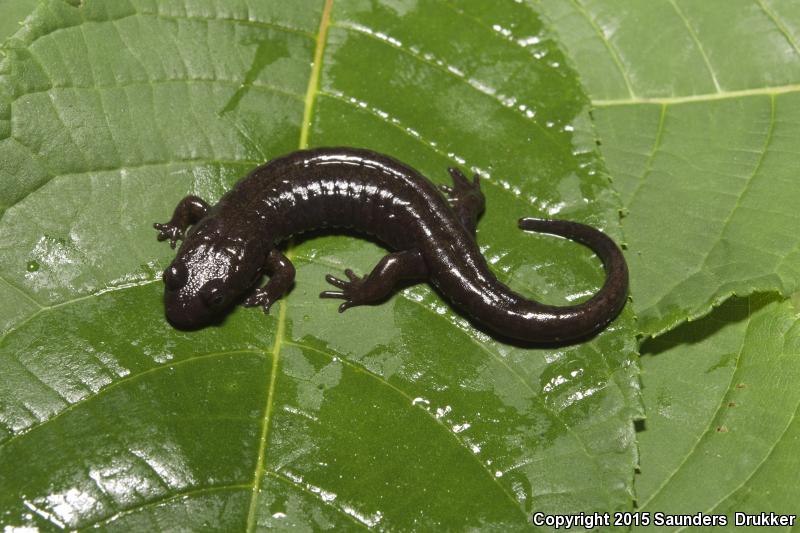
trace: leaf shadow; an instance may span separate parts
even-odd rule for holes
[[[729,298],[698,320],[686,321],[674,329],[660,336],[646,339],[640,346],[640,357],[651,356],[656,356],[682,345],[693,345],[706,340],[724,328],[748,319],[753,314],[770,304],[783,299],[778,293],[766,293],[761,295],[753,295],[745,297],[735,296]]]
[[[700,319],[692,321],[686,321],[674,329],[660,336],[646,339],[640,346],[640,357],[655,357],[681,346],[688,346],[697,344],[705,341],[727,327],[742,323],[763,308],[771,304],[783,300],[782,296],[777,293],[770,292],[755,294],[748,296],[734,296],[729,298]],[[639,433],[647,430],[646,419],[634,421],[635,432]],[[641,388],[646,388],[644,381]]]

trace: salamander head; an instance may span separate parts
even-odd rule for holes
[[[222,236],[217,232],[200,230],[190,234],[181,246],[177,256],[163,274],[165,285],[165,311],[168,320],[178,329],[196,329],[220,320],[260,278],[265,256],[264,248],[259,239],[234,239]]]

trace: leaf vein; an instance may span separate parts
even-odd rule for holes
[[[288,341],[285,344],[294,346],[302,350],[306,349],[323,355],[333,360],[337,360],[350,367],[352,371],[361,372],[375,380],[403,397],[412,405],[414,401],[413,397],[395,385],[391,383],[384,378],[365,367],[352,362],[342,354],[335,354],[300,342]],[[517,501],[498,480],[496,476],[470,451],[470,447],[444,425],[442,421],[431,414],[428,410],[420,408],[423,413],[439,427],[443,429],[446,434],[454,439],[458,444],[470,457],[476,461],[482,471],[487,474],[492,481],[511,502],[513,506],[521,511],[527,516]]]
[[[88,170],[48,176],[46,180],[35,186],[23,196],[6,206],[2,215],[0,215],[0,221],[2,221],[9,209],[20,203],[29,196],[45,186],[52,181],[59,179],[83,176],[89,176],[96,173],[115,172],[125,170],[134,170],[175,164],[179,165],[186,164],[202,163],[208,165],[257,165],[264,162],[260,161],[245,159],[230,159],[186,158],[188,159],[177,159],[147,162],[142,164],[92,168]],[[20,140],[13,139],[17,142]],[[25,145],[20,142],[23,147]]]
[[[194,15],[173,16],[155,11],[136,11],[117,17],[110,17],[104,20],[96,21],[88,21],[84,18],[75,25],[61,25],[41,34],[37,35],[26,43],[28,47],[37,41],[74,28],[88,23],[99,24],[112,22],[116,23],[129,18],[140,17],[151,17],[166,20],[178,21],[182,20],[208,22],[226,22],[263,29],[274,29],[280,31],[299,35],[313,40],[316,36],[311,32],[298,28],[267,21],[238,19],[234,17],[205,17]],[[12,45],[9,49],[14,49]]]
[[[800,409],[800,402],[795,407],[795,408],[786,426],[759,463],[755,466],[751,472],[741,483],[719,499],[716,503],[709,507],[705,513],[709,513],[718,505],[745,485],[767,462],[774,452],[778,445],[791,427]],[[683,526],[675,532],[683,531],[687,527]],[[750,304],[748,299],[748,308]],[[737,360],[737,368],[738,366],[738,358]]]
[[[164,370],[204,360],[235,355],[250,354],[263,355],[262,351],[251,349],[240,349],[207,353],[200,355],[188,357],[179,361],[169,361],[163,364],[155,366],[141,372],[128,374],[113,382],[93,394],[88,395],[73,403],[69,403],[65,408],[49,418],[31,426],[17,433],[0,443],[0,449],[5,448],[20,438],[57,419],[58,419],[82,405],[88,402],[93,401],[124,384],[152,374],[156,374]],[[36,374],[31,373],[41,381]]]
[[[163,78],[158,78],[143,80],[133,80],[126,82],[111,84],[73,85],[54,85],[44,88],[23,92],[11,99],[12,104],[23,97],[59,90],[95,90],[100,91],[105,90],[124,89],[129,87],[152,86],[163,84],[200,84],[204,83],[226,85],[238,87],[242,84],[238,81],[216,77],[209,78],[197,77],[192,77]],[[249,86],[281,94],[303,102],[303,95],[275,85],[253,81]]]
[[[350,521],[363,529],[368,531],[371,530],[367,526],[339,507],[331,503],[324,500],[321,495],[311,491],[300,483],[286,476],[283,476],[276,472],[269,470],[264,473],[270,477],[286,484],[311,496],[315,499],[320,501],[324,505],[335,510]]]
[[[741,191],[737,196],[737,200],[725,218],[718,236],[711,247],[703,254],[703,259],[692,275],[682,278],[667,291],[663,293],[668,296],[683,282],[703,272],[707,265],[712,254],[724,237],[737,210],[741,205],[742,198],[746,195],[760,170],[768,152],[769,146],[772,142],[774,130],[776,122],[775,107],[775,96],[770,97],[770,122],[766,133],[764,142],[760,156],[751,173],[746,179],[744,186]],[[663,296],[660,302],[663,302]]]
[[[736,377],[740,367],[741,358],[744,352],[748,333],[753,323],[749,321],[739,350],[735,359],[734,370],[731,375],[728,385],[717,408],[709,419],[703,431],[699,433],[699,436],[691,448],[683,459],[664,480],[645,502],[637,507],[643,511],[649,503],[655,499],[672,480],[677,473],[695,452],[702,441],[708,434],[713,423],[717,418],[719,414],[727,404],[725,399],[732,389]],[[748,310],[748,315],[750,315],[750,299],[747,300]]]
[[[370,29],[359,25],[346,23],[332,24],[338,28],[365,36],[375,41],[398,51],[449,76],[463,84],[478,94],[487,97],[500,104],[501,108],[509,111],[515,116],[535,126],[548,140],[554,149],[562,151],[562,147],[553,137],[550,131],[533,118],[529,118],[515,107],[509,105],[496,95],[482,89],[476,84],[471,83],[460,70],[449,64],[440,64],[410,49],[396,44],[388,39],[380,38]]]
[[[767,7],[763,0],[755,0],[756,3],[777,28],[797,54],[800,55],[800,48],[791,36],[786,28],[772,10]]]
[[[260,488],[265,471],[264,464],[265,460],[271,414],[274,403],[275,390],[282,343],[286,342],[285,337],[286,317],[288,305],[285,295],[281,301],[275,340],[272,351],[272,363],[263,423],[259,443],[259,447],[252,491],[247,513],[246,530],[249,533],[255,530],[257,523],[256,513]],[[298,144],[300,149],[307,148],[312,115],[316,96],[319,91],[319,80],[333,4],[333,0],[326,0],[320,16],[319,28],[315,38],[316,44],[306,94],[304,100],[304,111]],[[287,247],[286,258],[292,260],[292,244],[291,240]]]
[[[631,80],[628,73],[623,66],[620,54],[616,48],[605,35],[592,16],[586,10],[579,0],[572,0],[572,2],[580,14],[587,20],[603,43],[609,53],[612,60],[617,67],[623,79],[631,99],[635,99],[636,95],[633,89]]]
[[[697,33],[691,25],[689,20],[674,0],[668,0],[669,4],[672,6],[676,13],[681,19],[686,29],[702,57],[717,93],[723,91],[718,81],[717,76],[711,64],[708,56],[698,37]]]
[[[608,107],[634,105],[677,105],[740,98],[755,96],[775,96],[783,94],[800,92],[800,84],[788,84],[790,85],[774,86],[759,88],[717,92],[684,96],[645,97],[630,99],[597,99],[592,101],[593,107]]]
[[[265,460],[272,412],[273,408],[281,348],[284,341],[287,303],[281,300],[276,335],[271,355],[272,363],[264,410],[264,414],[259,439],[258,453],[255,468],[250,501],[247,514],[246,531],[253,532],[256,525],[256,514],[258,497],[265,470],[264,464]]]
[[[45,306],[43,306],[24,291],[16,285],[8,281],[4,276],[0,275],[0,280],[10,287],[16,292],[24,297],[28,301],[36,306],[40,311]]]
[[[785,428],[777,438],[763,458],[754,468],[752,472],[736,487],[726,494],[708,509],[707,513],[710,513],[714,508],[740,489],[751,479],[757,474],[766,463],[775,451],[778,445],[783,439],[797,417],[798,412],[800,409],[800,403],[798,403]]]
[[[188,500],[190,498],[198,495],[219,492],[242,490],[250,490],[250,484],[227,484],[207,487],[202,487],[195,489],[173,493],[163,497],[141,503],[115,513],[105,518],[90,522],[75,529],[75,531],[84,531],[98,527],[115,521],[122,517],[143,509],[156,506],[180,499]]]
[[[652,171],[653,165],[657,151],[661,145],[664,130],[667,106],[663,103],[661,106],[659,121],[656,134],[652,148],[645,165],[642,175],[627,204],[628,208],[631,205],[640,192]]]
[[[359,111],[365,112],[370,114],[385,124],[396,128],[404,134],[418,142],[423,146],[440,156],[451,161],[457,165],[462,165],[467,164],[464,159],[461,159],[453,153],[447,153],[437,148],[438,142],[430,141],[420,135],[413,133],[403,126],[398,119],[390,120],[377,112],[371,106],[363,107],[355,103],[344,95],[322,90],[319,94],[342,102],[350,106]],[[505,192],[509,192],[502,185],[491,179],[491,175],[487,172],[474,165],[469,165],[470,170],[480,173],[483,179],[482,183],[487,183]],[[532,202],[528,197],[522,201],[540,211],[541,207]]]
[[[561,415],[546,403],[541,397],[521,375],[507,363],[501,355],[491,350],[481,342],[474,338],[461,328],[456,326],[455,329],[466,337],[471,342],[506,369],[526,389],[530,392],[532,397],[541,407],[541,408],[560,424],[581,447],[585,456],[597,465],[598,459],[589,452],[584,441],[567,422],[563,419]],[[428,312],[433,316],[453,324],[451,320],[427,307],[423,303],[409,297],[401,291],[400,295],[408,301],[419,306]],[[300,259],[310,263],[314,263],[333,268],[342,268],[342,266],[322,261],[318,258],[314,258],[303,255]],[[604,376],[608,381],[611,376]]]

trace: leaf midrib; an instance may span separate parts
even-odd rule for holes
[[[279,302],[279,309],[275,339],[272,351],[272,361],[263,420],[259,443],[258,453],[252,491],[247,514],[246,531],[249,533],[254,531],[257,524],[257,512],[260,489],[265,471],[266,450],[268,441],[270,422],[274,401],[275,391],[281,351],[282,346],[285,341],[286,318],[288,305],[285,295]],[[316,42],[312,65],[304,105],[304,110],[300,132],[298,148],[302,150],[307,148],[311,122],[317,95],[319,91],[319,83],[321,68],[327,37],[333,0],[325,0],[316,37]],[[286,254],[287,259],[291,262],[293,249],[290,241]]]
[[[295,347],[301,350],[308,350],[324,356],[332,361],[337,360],[355,372],[360,372],[403,397],[411,405],[415,405],[413,397],[378,374],[364,367],[351,362],[340,354],[319,349],[310,345],[286,340],[284,344]],[[499,481],[496,475],[491,472],[486,465],[470,452],[467,445],[441,421],[439,417],[433,415],[427,410],[418,407],[438,426],[443,429],[446,434],[457,442],[460,448],[468,454],[470,458],[475,459],[480,470],[486,473],[489,478],[509,500],[513,507],[521,511],[524,521],[528,519],[527,514],[519,508],[518,502],[514,497]]]
[[[274,401],[274,395],[282,345],[296,345],[284,338],[288,303],[283,297],[280,302],[275,342],[272,351],[273,359],[265,409],[264,422],[262,428],[257,465],[248,515],[246,531],[252,532],[256,525],[256,511],[261,482],[265,473],[264,464],[269,431],[269,423]],[[305,100],[303,120],[300,134],[299,149],[307,149],[315,101],[321,92],[319,88],[320,75],[328,28],[332,25],[330,21],[330,14],[334,0],[326,0],[320,22],[311,73]],[[528,388],[546,411],[551,413],[576,439],[587,458],[597,460],[589,454],[585,444],[568,424],[563,421],[560,416],[549,408],[521,377],[500,358],[494,357],[502,364]],[[487,471],[492,480],[517,509],[521,510],[513,496]],[[292,260],[293,254],[292,242],[290,243],[286,253],[288,259]],[[384,381],[387,386],[406,396],[404,392]],[[343,29],[357,30],[358,29],[343,25],[337,25]],[[526,521],[528,516],[523,512]],[[539,128],[546,133],[537,122]]]

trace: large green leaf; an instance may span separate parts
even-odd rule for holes
[[[800,437],[800,387],[800,317],[790,301],[779,301],[773,296],[759,296],[746,299],[732,299],[707,318],[686,325],[645,344],[642,349],[645,387],[642,393],[649,411],[645,431],[639,433],[641,453],[641,474],[637,481],[638,511],[649,512],[728,514],[732,526],[735,512],[754,514],[765,512],[797,514],[800,490],[796,477],[800,462],[796,447]],[[681,528],[659,528],[673,531]]]
[[[733,294],[744,295],[759,291],[779,291],[788,296],[800,286],[800,254],[798,164],[796,145],[800,129],[800,3],[765,0],[706,1],[664,0],[634,3],[618,0],[584,1],[543,0],[543,5],[591,95],[601,148],[625,207],[624,231],[629,248],[634,302],[644,334],[657,334],[690,317],[698,317]]]
[[[214,201],[250,168],[275,156],[309,145],[359,145],[391,153],[442,183],[453,163],[483,174],[488,208],[479,230],[479,243],[500,277],[526,293],[553,303],[575,302],[597,289],[603,275],[591,252],[564,240],[524,235],[514,229],[517,216],[563,216],[615,231],[617,205],[597,156],[585,95],[531,8],[521,4],[414,2],[296,2],[194,1],[68,2],[47,0],[4,48],[0,168],[0,290],[5,303],[0,311],[0,521],[9,526],[134,529],[212,528],[252,530],[264,526],[422,528],[526,528],[533,510],[571,512],[630,508],[635,457],[631,419],[640,413],[630,313],[588,344],[539,351],[503,344],[475,329],[425,286],[412,287],[381,306],[336,313],[334,305],[316,298],[327,272],[368,269],[384,253],[374,245],[351,238],[329,237],[294,243],[289,252],[299,269],[296,289],[267,317],[255,310],[236,310],[222,325],[191,333],[175,331],[163,319],[159,273],[175,252],[156,242],[151,222],[165,219],[179,198],[190,191]]]
[[[644,3],[575,0],[541,3],[593,99],[595,120],[604,155],[628,213],[623,222],[632,270],[633,296],[643,335],[654,335],[707,312],[734,294],[768,293],[748,299],[733,299],[698,322],[686,324],[643,346],[642,379],[648,420],[639,436],[641,463],[636,485],[639,509],[652,512],[798,511],[799,485],[790,473],[796,470],[798,397],[792,392],[797,356],[796,310],[775,295],[796,292],[800,270],[797,170],[800,162],[796,148],[800,125],[797,109],[800,74],[797,3],[764,0],[725,2],[656,1]]]

